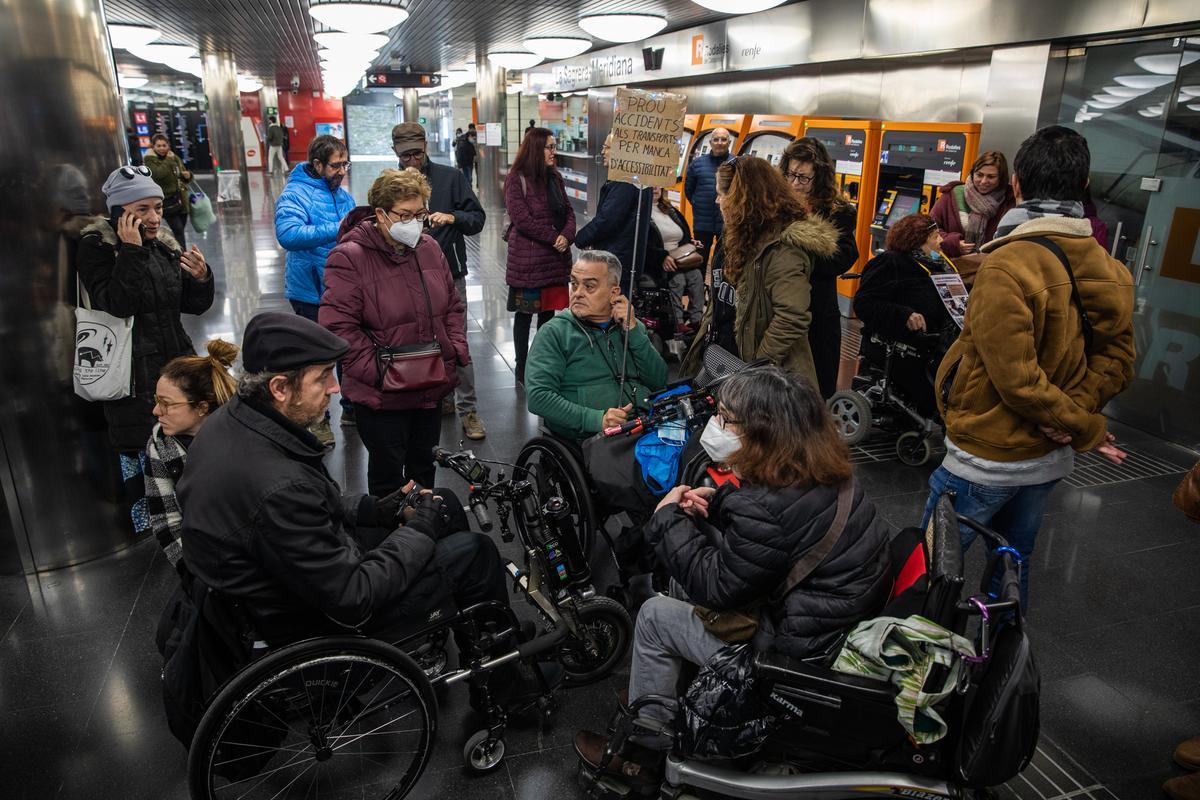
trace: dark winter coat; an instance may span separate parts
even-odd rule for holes
[[[214,297],[214,282],[210,271],[207,280],[198,281],[180,267],[180,246],[165,225],[160,226],[156,238],[140,246],[122,243],[107,217],[97,217],[83,230],[76,257],[79,278],[90,296],[92,307],[118,317],[133,317],[132,397],[105,402],[103,406],[112,445],[120,451],[142,451],[156,422],[152,413],[154,392],[163,366],[175,357],[195,354],[194,347],[180,320],[180,313],[202,314],[211,307]]]
[[[212,414],[188,450],[188,465],[178,485],[179,504],[188,510],[183,522],[183,553],[189,570],[209,586],[244,602],[260,634],[272,645],[326,632],[339,626],[369,627],[373,618],[425,607],[441,588],[440,574],[430,566],[435,544],[420,525],[410,524],[391,532],[358,524],[374,515],[373,501],[361,495],[344,495],[323,466],[324,447],[314,436],[271,409],[261,409],[236,396]]]
[[[697,235],[705,233],[720,233],[723,228],[723,218],[716,202],[716,173],[721,165],[734,158],[732,153],[721,159],[710,154],[693,157],[689,162],[684,179],[684,193],[692,207],[693,228]]]
[[[376,225],[373,207],[359,207],[345,218],[335,246],[326,263],[326,289],[317,318],[323,326],[350,343],[350,350],[342,360],[342,391],[347,398],[376,410],[388,411],[435,407],[457,384],[456,365],[464,366],[471,363],[465,335],[465,307],[454,288],[448,265],[435,240],[424,234],[415,249],[404,248],[403,254],[385,240]],[[440,344],[448,381],[433,388],[408,392],[382,391],[375,355],[377,346],[396,346],[431,342],[435,337]],[[427,307],[421,280],[422,275],[430,299]]]
[[[556,229],[547,194],[548,186],[540,186],[529,178],[510,171],[505,181],[505,204],[512,226],[508,241],[506,282],[509,287],[532,289],[567,285],[572,263],[570,248],[560,253],[552,246],[560,234],[573,243],[576,237],[576,221],[574,209],[566,195],[563,179],[557,170],[552,169],[547,172],[548,180],[555,183],[566,204],[566,220],[561,229]]]
[[[838,230],[837,251],[831,256],[814,258],[810,279],[811,293],[809,340],[821,394],[827,398],[835,392],[840,360],[841,338],[841,317],[837,288],[838,277],[852,268],[859,256],[856,238],[857,209],[853,204],[841,203],[834,208],[826,218]]]
[[[464,167],[473,167],[475,162],[477,153],[475,144],[465,135],[460,137],[455,146],[455,156],[457,165],[460,169]]]
[[[964,184],[960,181],[954,181],[942,187],[938,198],[930,212],[931,217],[936,221],[943,238],[941,246],[942,251],[953,258],[962,255],[961,244],[965,231],[960,211],[954,194],[957,187]],[[994,236],[999,222],[1007,212],[1017,204],[1011,187],[1004,187],[1005,195],[995,214],[987,223],[982,244],[991,240]]]
[[[660,236],[652,229],[649,202],[644,207],[639,231],[637,215],[640,190],[632,184],[620,181],[606,181],[601,188],[596,215],[578,232],[574,243],[581,249],[605,250],[616,256],[622,264],[622,292],[628,296],[630,275],[634,267],[633,260],[635,239],[639,235],[648,236],[648,250],[639,269],[639,274],[651,276],[657,284],[661,282],[664,251]]]
[[[854,312],[864,325],[864,344],[873,333],[887,339],[912,342],[917,335],[907,328],[907,321],[914,312],[925,317],[927,333],[937,333],[953,323],[926,268],[910,253],[888,250],[872,259],[864,268],[860,285],[853,301]],[[930,270],[936,265],[928,264]]]
[[[449,213],[455,216],[455,224],[432,228],[427,231],[440,246],[455,279],[465,277],[468,271],[466,257],[465,237],[479,233],[485,225],[486,217],[484,209],[461,171],[447,166],[433,163],[426,159],[423,171],[433,190],[427,206],[431,212]]]
[[[880,612],[891,590],[888,526],[865,497],[861,484],[855,487],[852,510],[840,538],[826,559],[784,598],[774,599],[794,563],[823,538],[836,514],[838,487],[769,489],[746,484],[740,489],[724,486],[710,503],[708,522],[722,534],[721,541],[711,541],[701,527],[674,503],[657,512],[646,525],[646,538],[662,564],[695,604],[719,610],[746,608],[764,601],[754,647],[800,658],[826,651],[847,628]]]

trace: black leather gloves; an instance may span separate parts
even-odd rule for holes
[[[436,541],[448,532],[447,518],[448,512],[441,497],[426,492],[416,496],[414,504],[404,512],[407,526],[420,531]]]

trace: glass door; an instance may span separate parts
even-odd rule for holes
[[[1070,60],[1059,123],[1078,129],[1088,140],[1092,158],[1090,212],[1098,219],[1097,238],[1133,272],[1136,296],[1134,318],[1137,352],[1134,382],[1106,410],[1115,418],[1189,447],[1200,447],[1200,279],[1200,38],[1176,38],[1089,47],[1084,55]]]

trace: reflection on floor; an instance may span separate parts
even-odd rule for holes
[[[1170,507],[1170,491],[1194,455],[1138,432],[1113,426],[1153,469],[1144,474],[1066,482],[1055,491],[1035,556],[1031,623],[1043,680],[1043,753],[1005,793],[1022,798],[1083,796],[1127,800],[1159,797],[1159,782],[1176,773],[1169,756],[1176,742],[1200,733],[1200,531]],[[184,798],[185,752],[168,732],[161,709],[158,683],[161,664],[153,643],[155,622],[175,577],[151,540],[87,565],[30,578],[0,577],[0,795],[6,798]],[[621,672],[596,685],[567,692],[553,726],[510,730],[505,763],[488,777],[468,777],[460,765],[461,744],[469,733],[464,690],[453,689],[445,700],[437,753],[414,797],[454,796],[459,800],[583,796],[575,787],[571,739],[576,728],[603,726],[628,673]],[[288,308],[282,293],[283,256],[274,239],[271,208],[282,183],[255,174],[248,213],[225,212],[207,234],[189,236],[205,251],[219,281],[218,301],[207,316],[186,320],[198,346],[210,335],[237,339],[247,320],[259,310]],[[537,427],[514,380],[498,209],[484,232],[471,243],[469,343],[475,360],[480,406],[489,437],[475,449],[486,458],[510,458]],[[919,522],[929,468],[910,468],[889,457],[890,443],[863,448],[857,472],[882,513],[897,527]],[[328,467],[349,491],[365,489],[365,456],[353,429],[335,427],[339,440]],[[456,419],[446,417],[441,442],[452,446],[462,438]],[[363,171],[351,184],[360,201],[372,177]]]

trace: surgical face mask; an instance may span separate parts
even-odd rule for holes
[[[395,222],[391,224],[388,230],[390,236],[393,240],[414,249],[419,242],[423,227],[422,221],[414,219],[407,222]]]
[[[742,444],[739,436],[723,427],[715,417],[710,417],[702,433],[700,441],[705,452],[716,462],[725,462],[742,448]]]
[[[938,262],[942,260],[943,256],[941,252],[937,250],[934,250],[929,253],[929,258],[933,261]]]

